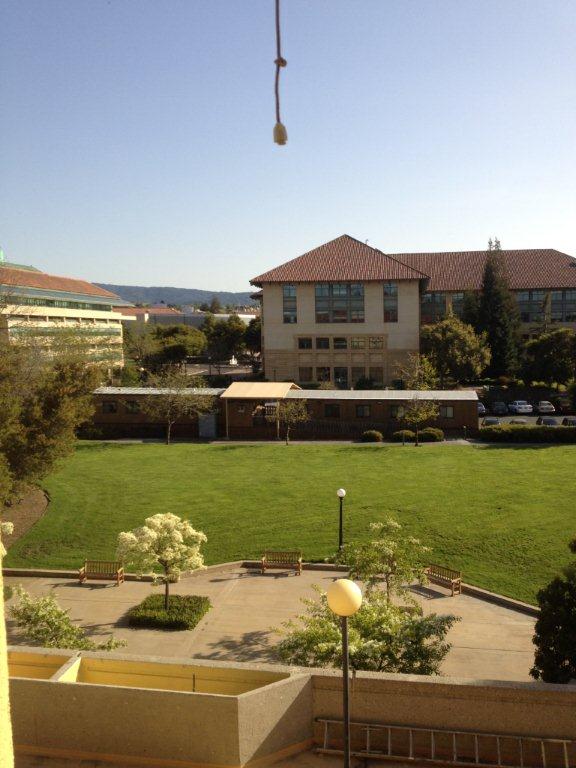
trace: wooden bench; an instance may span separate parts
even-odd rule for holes
[[[264,574],[267,569],[275,568],[284,569],[291,569],[297,571],[297,575],[301,575],[302,569],[302,559],[300,551],[274,551],[266,550],[261,559],[261,573]]]
[[[430,581],[441,585],[451,587],[452,597],[456,594],[461,594],[462,590],[461,581],[462,583],[462,573],[458,571],[442,566],[435,564],[430,564],[426,569],[426,575]]]
[[[118,586],[124,582],[124,569],[120,562],[112,561],[99,561],[85,560],[84,566],[80,568],[78,574],[79,582],[83,583],[90,579],[96,579],[116,581]]]

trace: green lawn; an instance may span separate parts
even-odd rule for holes
[[[331,445],[232,445],[156,444],[132,445],[85,443],[44,484],[51,500],[47,514],[10,550],[5,565],[14,566],[77,568],[85,558],[113,558],[117,533],[140,525],[147,515],[168,511],[186,517],[207,534],[206,558],[207,564],[260,556],[264,547],[301,548],[307,560],[332,556],[337,543],[338,526],[336,489],[345,487],[345,539],[366,536],[369,522],[391,514],[432,547],[431,560],[462,569],[466,580],[492,590],[533,602],[536,592],[570,557],[565,543],[576,531],[575,497],[576,481],[576,447],[521,448],[517,447],[482,448],[428,445],[423,448]]]

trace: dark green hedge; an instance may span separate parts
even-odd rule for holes
[[[382,433],[376,430],[368,430],[363,432],[361,438],[361,442],[383,442],[383,437]]]
[[[406,429],[395,431],[392,435],[392,440],[399,442],[415,442],[415,434],[412,430]]]
[[[576,427],[557,427],[504,424],[499,426],[494,426],[484,427],[480,429],[479,434],[480,439],[489,442],[526,443],[576,443]]]
[[[419,440],[423,442],[440,442],[444,440],[444,433],[442,429],[433,427],[427,427],[419,431]]]
[[[131,609],[128,614],[129,626],[173,630],[184,630],[194,628],[211,606],[209,598],[203,596],[189,595],[185,596],[177,595],[171,595],[169,599],[169,607],[167,612],[164,608],[164,594],[154,594],[147,597],[139,604]]]

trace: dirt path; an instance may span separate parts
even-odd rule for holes
[[[33,488],[25,495],[21,501],[6,509],[3,515],[3,520],[14,523],[14,531],[12,535],[4,537],[3,542],[7,550],[21,537],[40,519],[47,509],[48,503],[48,499],[44,492],[38,488]]]

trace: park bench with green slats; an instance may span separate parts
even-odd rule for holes
[[[291,569],[296,571],[297,575],[301,575],[302,569],[302,557],[300,551],[286,551],[266,550],[261,560],[261,573],[264,574],[267,569],[275,568],[278,569]]]
[[[119,561],[101,561],[85,560],[84,566],[79,569],[78,576],[80,583],[84,583],[88,579],[96,579],[116,581],[118,586],[124,582],[124,569]]]
[[[462,573],[458,571],[436,564],[430,564],[426,569],[426,575],[430,581],[451,588],[452,596],[456,594],[461,594],[462,590]]]

